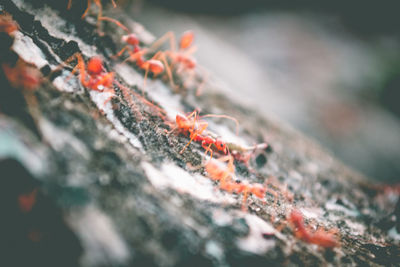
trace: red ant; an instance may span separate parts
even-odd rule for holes
[[[36,89],[39,85],[41,81],[41,74],[36,67],[26,62],[22,58],[17,57],[16,61],[10,62],[2,62],[1,67],[6,77],[9,82],[13,87],[31,90]],[[8,33],[10,39],[8,44],[10,49],[15,38],[11,35],[20,28],[19,26],[12,18],[8,13],[4,13],[0,15],[0,32]]]
[[[128,102],[131,107],[133,107],[133,103],[130,99],[129,94],[129,89],[114,79],[114,72],[106,72],[101,58],[96,56],[89,59],[86,66],[83,58],[81,54],[76,53],[63,63],[67,63],[77,58],[77,64],[71,72],[72,75],[77,71],[79,71],[80,79],[81,84],[86,88],[96,91],[101,92],[105,92],[112,93],[112,95],[104,101],[104,105],[114,97],[115,92],[113,88],[114,83],[120,88],[125,98]],[[162,118],[164,111],[150,102],[143,98],[141,99],[144,103],[157,111]]]
[[[182,154],[192,141],[200,143],[202,147],[206,150],[206,155],[209,151],[211,159],[213,155],[213,149],[217,151],[221,154],[227,155],[229,152],[233,156],[235,160],[244,162],[248,168],[249,167],[248,162],[255,151],[259,149],[265,149],[268,145],[265,143],[258,144],[250,147],[241,146],[233,143],[228,143],[212,135],[211,133],[203,134],[208,127],[208,123],[197,118],[214,117],[232,119],[236,125],[236,132],[238,132],[238,121],[234,118],[230,116],[209,114],[208,115],[198,116],[197,109],[187,116],[183,116],[178,114],[176,116],[176,125],[170,132],[178,129],[180,133],[190,137],[190,140],[180,152]]]
[[[64,63],[68,63],[76,59],[77,60],[77,64],[71,72],[71,76],[77,71],[79,71],[80,79],[81,84],[86,88],[96,91],[101,92],[108,92],[113,94],[103,103],[106,104],[112,98],[115,92],[113,88],[112,88],[114,80],[114,72],[106,72],[101,58],[97,56],[90,58],[86,66],[85,65],[85,61],[80,53],[76,53],[65,61]]]
[[[19,29],[19,26],[12,18],[8,13],[4,13],[0,15],[0,32],[4,32],[8,34],[9,35]]]
[[[255,184],[250,184],[247,182],[242,182],[238,183],[234,182],[236,183],[232,186],[233,192],[234,192],[238,194],[243,193],[242,208],[242,210],[246,210],[246,205],[249,192],[250,193],[261,199],[264,199],[267,189],[262,185],[257,183]]]
[[[233,156],[229,155],[218,159],[219,162],[228,162],[227,166],[221,167],[221,164],[217,164],[215,160],[209,160],[205,165],[205,169],[209,177],[214,180],[219,181],[220,181],[220,188],[226,190],[226,191],[230,191],[232,190],[228,190],[228,185],[232,179],[233,176],[235,171],[235,167],[233,161]]]
[[[139,45],[139,38],[133,33],[131,33],[122,37],[122,41],[127,44],[115,55],[118,57],[122,55],[125,51],[129,51],[129,57],[123,61],[130,61],[135,62],[138,67],[145,70],[145,74],[143,86],[145,89],[147,77],[149,72],[153,72],[154,77],[166,71],[171,87],[176,89],[173,79],[171,68],[168,63],[166,55],[167,56],[172,59],[172,64],[178,63],[186,69],[193,69],[196,65],[195,59],[188,56],[187,53],[196,49],[189,49],[193,41],[194,36],[192,32],[185,32],[180,41],[180,52],[175,52],[175,38],[173,32],[168,32],[151,46],[150,48],[146,49],[147,48],[142,49]],[[171,51],[164,51],[166,52],[158,51],[150,60],[146,60],[142,57],[151,51],[155,50],[157,48],[168,38],[170,39]]]
[[[121,40],[126,44],[114,57],[118,57],[122,55],[125,51],[129,51],[129,57],[122,62],[128,61],[135,62],[137,66],[145,71],[145,73],[142,92],[144,92],[144,88],[146,87],[146,81],[150,71],[155,77],[162,73],[166,70],[168,76],[171,83],[171,87],[175,88],[172,79],[172,74],[165,57],[163,53],[157,52],[151,59],[147,60],[144,59],[144,55],[148,53],[149,50],[140,48],[139,41],[138,37],[134,33],[130,33],[130,34],[122,36]]]
[[[300,239],[306,242],[314,244],[327,248],[331,248],[336,247],[340,245],[334,234],[337,230],[327,232],[326,230],[319,229],[313,233],[305,227],[304,222],[303,214],[299,211],[295,209],[291,213],[289,219],[290,222],[293,226],[295,236]]]
[[[217,138],[214,138],[208,135],[201,135],[208,127],[208,123],[203,121],[198,120],[198,118],[212,117],[225,118],[233,120],[238,128],[238,122],[235,118],[225,115],[217,115],[211,114],[200,116],[199,117],[197,113],[197,109],[187,116],[176,115],[176,125],[171,131],[178,129],[181,133],[185,135],[189,135],[190,140],[180,152],[182,154],[192,141],[200,142],[202,147],[206,150],[206,155],[209,151],[212,159],[213,152],[211,148],[213,146],[219,152],[223,154],[227,154],[228,150],[225,142]],[[192,119],[190,118],[195,117]]]
[[[194,38],[194,33],[191,31],[187,31],[182,34],[179,43],[179,48],[177,52],[175,42],[175,36],[173,32],[168,32],[154,43],[152,45],[149,50],[153,50],[159,47],[164,42],[169,39],[170,45],[170,50],[159,52],[171,59],[171,67],[168,66],[168,68],[172,69],[174,65],[177,65],[177,74],[186,71],[189,75],[189,81],[193,78],[194,74],[194,70],[197,64],[196,59],[191,55],[198,49],[194,46],[192,46]],[[175,88],[174,82],[173,82],[172,74],[168,75],[172,86]]]
[[[231,155],[227,155],[217,160],[220,162],[228,162],[226,166],[222,167],[220,163],[216,163],[216,160],[209,160],[205,165],[205,169],[209,177],[214,180],[220,181],[220,189],[227,191],[232,193],[233,192],[237,194],[243,194],[242,205],[242,210],[247,210],[246,206],[247,200],[249,193],[254,194],[257,198],[263,199],[267,190],[264,185],[258,184],[251,184],[247,182],[240,182],[240,183],[233,181],[234,171],[235,173],[234,159]]]
[[[176,64],[176,63],[180,64],[178,73],[184,70],[193,70],[196,66],[196,61],[191,55],[198,49],[194,46],[192,46],[194,39],[194,33],[191,31],[187,31],[182,34],[179,44],[179,49],[180,50],[176,51],[175,40],[175,36],[173,32],[168,32],[153,44],[150,48],[152,50],[159,46],[168,39],[170,40],[170,49],[164,52],[172,61],[172,65]]]
[[[13,67],[10,63],[2,63],[1,67],[2,67],[3,71],[9,82],[13,87],[18,88],[33,90],[37,88],[40,84],[42,79],[40,71],[35,67],[29,64],[20,58],[19,58]]]

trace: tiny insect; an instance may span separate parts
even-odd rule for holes
[[[222,118],[226,118],[231,120],[235,122],[237,130],[239,124],[237,120],[231,116],[210,114],[199,116],[197,109],[187,116],[176,114],[175,124],[176,124],[170,132],[174,131],[176,128],[181,133],[187,136],[189,136],[190,140],[180,152],[182,154],[192,141],[199,142],[206,151],[206,155],[209,151],[211,159],[213,154],[213,148],[220,153],[225,155],[229,153],[225,142],[221,139],[212,137],[211,135],[207,134],[206,130],[208,127],[208,123],[199,119],[207,117]]]
[[[255,183],[249,183],[245,181],[234,181],[235,170],[234,159],[230,154],[226,156],[222,157],[217,160],[213,159],[208,160],[205,165],[205,169],[208,175],[212,180],[219,181],[219,185],[220,189],[232,193],[243,194],[242,203],[242,209],[243,211],[247,210],[247,200],[250,193],[261,199],[264,199],[267,190],[265,186],[261,184]],[[227,161],[227,164],[222,164]]]
[[[170,64],[166,63],[166,68],[173,70],[178,74],[185,74],[187,78],[183,85],[184,88],[187,88],[187,84],[191,82],[195,75],[195,69],[197,65],[196,59],[192,56],[197,49],[197,47],[193,45],[194,37],[194,33],[191,31],[187,31],[182,34],[179,43],[177,50],[176,45],[177,47],[175,34],[172,32],[168,32],[165,34],[150,46],[149,51],[153,51],[157,49],[164,43],[169,40],[170,49],[163,51],[159,51],[168,61],[172,62]],[[176,89],[176,86],[173,80],[172,74],[168,75],[172,88]]]
[[[267,190],[264,185],[256,183],[252,184],[245,181],[239,183],[235,183],[235,186],[233,186],[233,192],[234,192],[238,194],[243,194],[242,205],[242,210],[247,210],[247,205],[246,207],[247,201],[247,199],[250,193],[261,199],[264,199]]]
[[[18,30],[19,29],[19,25],[13,20],[11,15],[7,13],[4,13],[0,14],[0,32],[4,32],[8,34],[9,35]]]
[[[77,63],[73,70],[71,72],[72,76],[75,72],[79,72],[79,78],[81,83],[84,87],[94,91],[111,93],[112,95],[103,103],[105,104],[112,99],[115,94],[113,87],[114,79],[114,72],[107,72],[104,67],[103,62],[101,58],[96,56],[89,59],[86,65],[81,53],[76,53],[65,61],[64,64],[66,64],[76,59]]]
[[[307,229],[304,223],[303,215],[299,210],[294,209],[291,213],[289,217],[289,221],[292,225],[296,237],[308,243],[316,244],[322,247],[328,248],[332,248],[336,247],[340,245],[335,235],[338,230],[327,231],[323,229],[319,229],[314,232],[311,232],[310,229]]]
[[[150,50],[153,50],[157,48],[162,45],[165,41],[170,40],[170,49],[164,52],[172,61],[171,65],[179,64],[180,70],[178,72],[186,70],[194,69],[196,66],[196,60],[191,56],[197,49],[197,47],[193,46],[194,37],[194,33],[191,31],[185,31],[180,38],[179,47],[178,51],[176,48],[176,40],[175,36],[173,32],[168,32],[158,40],[151,45]]]
[[[158,52],[151,57],[150,59],[146,60],[144,56],[150,51],[145,48],[141,48],[139,45],[139,40],[135,33],[131,33],[126,35],[122,36],[121,41],[127,44],[114,56],[119,58],[126,50],[129,54],[129,58],[128,56],[123,62],[129,61],[131,62],[135,62],[137,66],[141,69],[145,71],[144,79],[143,82],[142,93],[144,93],[146,87],[146,83],[149,73],[153,73],[152,74],[154,78],[161,74],[166,70],[168,77],[170,77],[170,81],[172,81],[172,74],[170,69],[169,69],[167,61],[164,55],[160,52]],[[174,86],[172,82],[170,86]]]
[[[6,77],[9,82],[13,87],[18,88],[30,90],[34,90],[41,84],[42,78],[40,71],[34,66],[26,62],[19,57],[15,64],[7,63],[2,63],[1,66]]]
[[[208,175],[212,180],[219,181],[220,183],[220,188],[226,191],[231,191],[230,185],[234,175],[235,169],[233,158],[231,155],[230,155],[219,158],[218,160],[208,160],[206,164],[205,165],[205,169]],[[227,165],[222,164],[227,161]]]

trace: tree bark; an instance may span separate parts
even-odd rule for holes
[[[111,58],[123,46],[120,40],[124,31],[112,23],[104,22],[97,28],[95,16],[80,17],[86,6],[84,1],[72,1],[72,10],[66,10],[67,1],[43,1],[1,0],[0,9],[10,14],[20,27],[14,38],[12,49],[20,58],[40,69],[43,76],[40,86],[33,91],[12,86],[5,75],[1,74],[0,122],[1,224],[1,260],[2,266],[195,266],[325,265],[397,265],[399,261],[399,189],[370,185],[364,177],[348,168],[304,136],[281,122],[269,118],[267,114],[259,114],[233,101],[212,82],[207,82],[201,96],[191,89],[178,93],[171,89],[166,77],[149,79],[142,98],[144,72],[134,65]],[[197,108],[203,113],[227,114],[238,119],[240,123],[239,134],[235,135],[235,125],[224,118],[209,119],[209,128],[238,143],[268,143],[268,148],[253,152],[248,164],[235,160],[235,177],[245,183],[267,183],[268,191],[263,200],[250,195],[246,204],[247,211],[241,211],[243,195],[220,190],[217,183],[208,178],[204,168],[195,168],[206,164],[203,147],[193,142],[184,152],[179,153],[189,140],[177,132],[167,133],[171,128],[166,121],[174,122],[177,111],[190,112]],[[52,72],[77,51],[86,59],[97,54],[103,58],[107,71],[115,72],[115,95],[108,103],[104,103],[109,95],[84,88],[76,76],[70,76],[72,67],[65,63],[60,71]],[[300,210],[311,233],[317,228],[333,230],[340,246],[328,249],[300,239],[289,220],[292,210]],[[154,37],[122,12],[115,17],[137,34],[144,45],[152,43]],[[202,73],[197,73],[196,82],[202,82]],[[14,53],[6,49],[2,54]],[[175,74],[176,82],[181,78]]]

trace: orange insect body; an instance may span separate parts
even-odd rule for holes
[[[89,75],[93,76],[97,75],[100,75],[103,70],[103,62],[101,58],[99,57],[94,57],[90,58],[87,64],[87,70]]]
[[[30,65],[21,59],[18,59],[17,63],[12,67],[9,63],[4,63],[1,65],[5,75],[10,83],[13,87],[26,89],[31,90],[35,89],[40,85],[41,81],[41,73],[34,67]]]
[[[314,244],[327,248],[331,248],[336,247],[340,245],[336,238],[334,234],[321,229],[318,230],[313,233],[308,229],[304,226],[304,220],[303,216],[301,212],[297,210],[293,210],[290,215],[289,220],[293,226],[296,237],[306,242]]]
[[[227,177],[230,181],[234,174],[235,168],[235,167],[233,163],[233,158],[229,155],[224,157],[223,157],[218,160],[219,161],[217,164],[217,160],[210,160],[206,163],[205,168],[206,171],[210,178],[217,181],[221,181],[221,184],[225,184]],[[221,162],[226,162],[224,161],[228,161],[228,165],[223,167],[221,166]]]
[[[260,184],[251,184],[247,182],[239,182],[241,183],[236,183],[232,185],[232,191],[238,194],[243,194],[242,206],[242,210],[246,210],[246,206],[247,200],[249,193],[253,194],[257,197],[261,199],[265,197],[266,190],[264,186]]]
[[[214,180],[220,181],[220,189],[232,193],[243,194],[242,205],[242,210],[246,210],[246,205],[248,196],[250,193],[261,199],[265,198],[266,189],[263,185],[259,184],[251,184],[247,182],[237,182],[233,181],[235,169],[233,156],[230,155],[223,157],[217,160],[210,160],[205,164],[205,169],[209,177]],[[225,166],[221,166],[221,162],[225,162],[228,161],[228,164]]]
[[[163,72],[164,70],[164,66],[161,61],[155,59],[151,59],[146,61],[141,65],[141,68],[151,71],[154,75],[157,75]]]
[[[164,52],[172,61],[172,65],[177,65],[177,72],[179,73],[183,71],[187,71],[192,70],[196,67],[197,63],[195,58],[191,55],[196,51],[196,47],[191,47],[194,40],[194,34],[191,30],[186,32],[184,32],[180,39],[179,46],[179,50],[175,52],[174,45],[171,50]]]
[[[194,39],[194,33],[191,31],[187,31],[183,33],[181,38],[180,41],[180,47],[181,49],[185,49],[189,48],[192,44]]]
[[[10,34],[19,29],[19,25],[12,19],[11,15],[5,13],[0,15],[0,32],[4,32],[10,35]]]
[[[21,211],[25,213],[30,212],[35,204],[38,190],[36,187],[34,190],[26,194],[20,194],[18,197],[18,204]]]
[[[182,34],[180,41],[179,50],[178,52],[171,51],[173,52],[169,55],[177,62],[185,64],[183,65],[187,65],[190,67],[194,68],[196,63],[194,59],[194,58],[191,57],[191,55],[195,50],[195,48],[191,49],[192,48],[192,44],[194,40],[194,33],[191,31],[187,31]]]
[[[129,51],[129,57],[124,61],[128,60],[134,62],[136,61],[138,66],[140,67],[140,65],[144,62],[143,55],[147,52],[139,47],[139,40],[136,34],[132,33],[126,35],[122,36],[121,41],[127,44],[125,47],[120,50],[121,51],[116,54],[116,58],[122,55],[125,51]]]
[[[192,141],[199,142],[206,151],[211,153],[211,158],[213,153],[211,149],[212,145],[219,153],[227,154],[228,150],[225,142],[217,138],[212,137],[207,135],[202,135],[208,126],[207,122],[197,120],[197,112],[195,111],[186,117],[180,115],[176,115],[176,123],[177,127],[181,133],[190,137],[189,143],[182,149],[180,153],[182,153]],[[194,115],[194,119],[190,118]]]
[[[136,62],[137,66],[145,71],[144,81],[143,86],[143,91],[146,86],[146,82],[147,78],[149,72],[156,76],[164,72],[165,68],[163,64],[159,59],[163,60],[165,65],[167,66],[167,72],[169,77],[173,77],[170,71],[164,55],[161,53],[156,53],[151,59],[147,60],[144,59],[144,56],[149,50],[140,48],[139,41],[138,37],[133,33],[128,34],[124,36],[120,39],[127,44],[121,51],[116,54],[116,58],[120,56],[127,50],[130,56],[123,61],[127,61]]]
[[[73,70],[72,73],[79,71],[80,79],[82,85],[87,88],[97,91],[103,91],[108,88],[113,92],[112,86],[114,81],[114,72],[107,72],[104,70],[103,63],[102,59],[98,57],[94,57],[90,58],[86,67],[84,60],[80,54],[75,54],[65,62],[71,61],[76,58],[78,62],[76,66]]]

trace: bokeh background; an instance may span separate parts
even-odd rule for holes
[[[180,0],[153,0],[149,1],[133,1],[128,12],[158,37],[171,30],[178,34],[191,28],[196,34],[197,60],[223,82],[232,98],[240,99],[259,111],[279,118],[316,140],[344,162],[376,181],[387,183],[400,182],[400,41],[400,21],[398,1],[330,1],[273,1],[251,0],[242,1],[216,0],[190,1]]]

